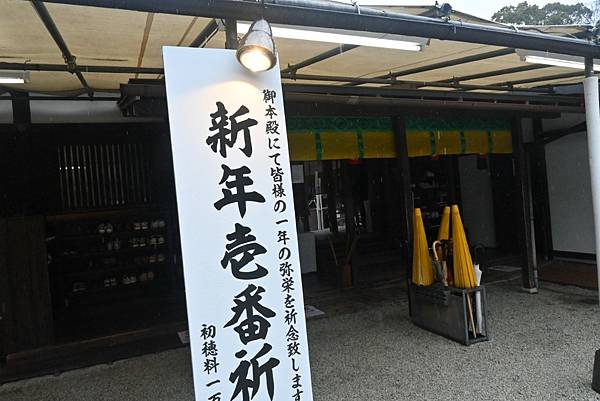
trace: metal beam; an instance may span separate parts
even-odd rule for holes
[[[310,84],[283,84],[284,92],[292,92],[308,94],[322,94],[341,95],[351,97],[397,97],[421,99],[449,100],[469,103],[469,101],[481,101],[491,103],[499,103],[503,102],[519,104],[540,104],[545,103],[553,105],[565,105],[576,107],[579,111],[583,106],[583,99],[581,96],[559,95],[546,95],[542,94],[530,95],[525,95],[502,93],[488,93],[445,91],[426,90],[418,89],[404,89],[389,87],[360,87],[334,86]]]
[[[535,70],[543,68],[547,68],[551,66],[539,64],[531,64],[528,65],[497,70],[491,71],[468,75],[463,76],[453,77],[448,79],[437,81],[443,83],[449,83],[454,82],[456,83],[465,81],[478,79],[498,76]]]
[[[467,63],[513,54],[515,50],[511,48],[507,48],[463,57],[427,65],[399,71],[378,76],[376,78],[392,78],[420,73]]]
[[[528,78],[519,80],[508,81],[492,84],[495,85],[499,85],[503,86],[505,85],[510,86],[529,83],[541,82],[562,79],[578,77],[584,77],[581,71],[577,72],[565,73],[545,76]]]
[[[135,67],[121,66],[102,66],[76,65],[71,68],[69,66],[61,64],[41,64],[19,63],[6,63],[0,62],[0,70],[12,70],[35,71],[64,72],[74,72],[107,73],[113,73],[120,74],[124,73],[137,74],[164,74],[164,68]]]
[[[58,100],[63,101],[112,101],[116,102],[121,98],[117,97],[113,97],[75,96],[53,96],[50,95],[46,96],[29,96],[27,99],[30,101],[54,101]],[[11,96],[0,96],[0,101],[10,101],[21,100],[21,98],[12,94]]]
[[[496,111],[507,111],[523,113],[555,113],[565,112],[580,113],[584,110],[582,106],[557,105],[545,104],[509,103],[499,103],[480,101],[447,101],[430,99],[406,98],[376,97],[345,96],[341,95],[316,94],[299,93],[284,93],[286,102],[314,103],[329,104],[346,104],[354,107],[369,106],[375,106],[379,107],[386,106],[398,108],[398,107],[420,109],[444,109],[455,110],[457,109],[475,111],[485,110]]]
[[[512,88],[507,85],[476,85],[456,84],[440,82],[406,81],[375,78],[361,78],[337,76],[314,75],[286,73],[282,72],[282,78],[286,79],[319,81],[330,82],[345,82],[368,83],[391,85],[395,85],[404,84],[408,86],[421,87],[435,87],[474,90],[480,89],[487,90],[525,92],[530,92],[551,93],[551,89],[540,89]],[[125,73],[136,74],[164,74],[164,68],[135,67],[121,66],[101,66],[77,65],[73,68],[78,72],[105,73],[114,73],[121,74]],[[0,63],[0,70],[16,70],[37,71],[66,72],[70,71],[68,66],[60,64],[40,64],[18,63]]]
[[[492,85],[476,85],[418,81],[399,80],[384,78],[360,78],[340,76],[317,75],[311,74],[282,73],[282,79],[319,81],[332,82],[347,82],[355,85],[366,84],[381,84],[398,86],[399,85],[406,85],[414,88],[427,87],[450,88],[468,90],[480,90],[503,91],[552,93],[552,89],[542,89],[512,88],[508,86]]]
[[[46,28],[59,48],[65,61],[70,71],[75,73],[80,82],[89,94],[92,94],[93,92],[83,75],[80,71],[73,70],[76,66],[76,58],[70,51],[61,34],[43,2],[35,0],[30,2]]]
[[[219,27],[217,21],[213,18],[203,29],[194,40],[190,43],[189,47],[204,47],[207,43],[218,30]]]
[[[232,18],[226,18],[225,21],[226,36],[225,47],[227,49],[237,49],[239,45],[238,41],[237,32],[237,20]]]
[[[540,133],[541,137],[541,144],[545,145],[561,138],[567,136],[571,134],[585,132],[587,128],[586,127],[586,122],[584,121],[573,126],[568,128],[549,131],[543,132]]]
[[[348,51],[360,46],[356,45],[342,44],[340,46],[324,52],[313,57],[307,59],[296,64],[288,65],[289,66],[280,72],[284,73],[296,73],[300,69],[319,62],[330,58]]]
[[[265,0],[260,2],[247,0],[114,0],[47,0],[47,2],[170,14],[248,20],[264,18],[273,23],[395,34],[515,48],[544,51],[581,56],[597,57],[600,47],[592,42],[574,38],[555,36],[533,32],[515,30],[509,27],[484,25],[441,19],[423,17],[365,7],[358,8],[353,5],[334,2],[314,0]]]

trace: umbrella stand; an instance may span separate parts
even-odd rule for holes
[[[429,287],[419,286],[412,283],[409,286],[409,294],[411,298],[411,320],[417,326],[468,346],[480,342],[488,341],[486,304],[485,287],[481,286],[471,289],[462,289],[454,287],[447,287],[442,291],[435,285]],[[474,317],[470,312],[472,308],[472,299],[474,295],[480,294],[482,300],[481,305],[481,313],[484,330],[474,336],[472,332]]]
[[[419,261],[412,266],[420,269],[413,269],[413,279],[409,286],[409,293],[412,308],[411,319],[415,325],[467,345],[488,340],[485,287],[480,285],[480,271],[474,265],[457,205],[444,209],[445,218],[444,227],[449,225],[448,218],[452,217],[452,239],[446,238],[446,228],[437,236],[443,239],[436,241],[431,245],[432,254],[430,259],[422,246],[424,238],[415,235],[414,259]],[[427,271],[422,266],[432,266],[436,276],[431,283],[423,285],[423,273]],[[424,232],[419,209],[415,209],[415,232]]]

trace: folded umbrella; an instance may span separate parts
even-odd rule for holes
[[[470,252],[459,211],[458,206],[453,204],[452,209],[452,222],[454,278],[454,285],[459,288],[469,289],[477,287],[477,282]],[[474,322],[472,305],[470,295],[466,294],[469,317],[474,337],[476,334],[476,327]]]
[[[443,209],[437,240],[440,241],[444,240],[448,240],[450,239],[449,235],[450,215],[450,208],[451,207],[447,206]]]
[[[434,280],[434,271],[432,265],[422,217],[421,210],[417,207],[414,212],[413,237],[413,259],[412,280],[414,284],[426,286],[433,284]]]
[[[477,283],[472,260],[464,229],[460,215],[459,210],[457,205],[452,205],[452,229],[453,243],[454,285],[459,288],[463,288],[467,289],[477,287]]]

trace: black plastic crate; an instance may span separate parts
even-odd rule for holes
[[[426,287],[409,284],[409,294],[411,301],[411,318],[414,324],[422,328],[466,345],[489,340],[487,318],[485,286],[481,286],[471,289],[462,289],[451,287],[444,287],[436,285]],[[475,324],[480,329],[476,331],[477,335],[475,337],[470,329],[467,299],[467,294],[471,294],[471,302]],[[480,294],[481,302],[480,323],[477,318],[476,294]]]

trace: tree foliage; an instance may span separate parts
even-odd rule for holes
[[[592,22],[593,15],[593,11],[582,3],[578,3],[573,5],[569,5],[558,3],[549,3],[540,8],[536,5],[531,5],[524,1],[515,6],[505,6],[498,11],[492,16],[492,20],[503,23],[525,25],[559,25],[588,24]]]

